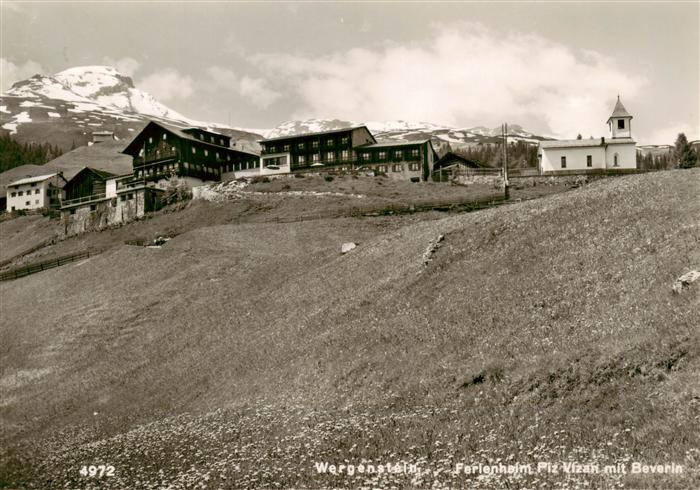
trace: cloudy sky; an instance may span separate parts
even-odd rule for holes
[[[692,139],[699,138],[699,2],[463,3],[344,2],[340,3],[178,2],[79,2],[31,3],[2,1],[1,89],[36,73],[52,74],[77,65],[112,64],[133,78],[136,86],[153,94],[159,101],[192,118],[253,128],[268,128],[290,119],[317,117],[358,121],[416,120],[461,127],[480,125],[494,127],[504,121],[519,124],[532,131],[562,137],[605,135],[605,123],[618,93],[634,117],[633,132],[640,143],[669,143],[682,130]]]

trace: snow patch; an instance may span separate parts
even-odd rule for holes
[[[59,118],[62,116],[58,113],[54,112],[48,112],[48,117],[53,118]]]

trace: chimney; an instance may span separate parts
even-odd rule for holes
[[[100,131],[96,132],[92,132],[92,142],[93,144],[98,143],[105,141],[110,141],[115,139],[114,134],[113,132],[109,131]]]

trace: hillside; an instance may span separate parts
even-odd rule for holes
[[[700,416],[700,290],[697,283],[682,294],[671,293],[671,284],[684,272],[700,269],[699,170],[663,172],[606,179],[566,193],[478,212],[421,221],[414,216],[373,218],[321,218],[302,222],[217,224],[177,235],[159,250],[123,245],[87,260],[0,285],[2,316],[3,457],[0,473],[6,486],[30,483],[37,486],[190,487],[196,482],[216,487],[328,487],[367,486],[574,487],[690,488],[700,486],[700,434],[693,430]],[[498,462],[574,461],[607,464],[639,462],[683,465],[681,475],[613,474],[454,475],[451,464]],[[417,476],[324,475],[315,473],[314,461],[359,462],[408,460],[432,472]],[[111,480],[86,480],[76,472],[82,464],[113,464],[117,472]],[[341,256],[341,242],[358,241],[357,249]]]

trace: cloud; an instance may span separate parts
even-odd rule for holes
[[[169,101],[188,98],[194,94],[194,82],[191,77],[181,75],[176,69],[168,68],[149,75],[139,81],[136,86],[152,95],[157,99],[165,101]]]
[[[4,58],[0,58],[0,91],[4,92],[10,88],[12,84],[18,81],[24,80],[36,74],[43,74],[45,71],[41,65],[31,60],[24,63],[25,64],[18,65]]]
[[[109,57],[103,58],[103,64],[115,67],[121,74],[132,77],[140,67],[141,63],[131,57],[124,57],[120,59],[116,60]]]
[[[281,93],[271,88],[266,80],[261,78],[254,78],[246,75],[240,78],[231,70],[217,66],[213,66],[206,70],[215,89],[221,89],[234,91],[257,107],[263,109],[267,108],[281,97]]]
[[[497,124],[503,121],[537,121],[544,131],[557,135],[600,134],[619,92],[628,101],[637,95],[646,82],[643,78],[622,72],[614,60],[594,51],[577,51],[538,35],[514,33],[504,36],[479,24],[459,23],[448,25],[434,25],[431,36],[423,42],[403,45],[388,44],[376,49],[356,48],[319,57],[279,54],[259,54],[249,58],[262,68],[275,83],[298,96],[301,103],[294,117],[337,117],[359,121],[400,119],[426,121],[451,125]]]
[[[251,99],[252,102],[257,106],[264,109],[268,107],[282,96],[282,94],[272,89],[268,86],[268,82],[264,79],[245,76],[241,79],[239,87],[239,92],[242,97]]]
[[[684,133],[689,141],[695,140],[700,138],[700,128],[697,123],[695,125],[685,123],[675,122],[667,126],[653,131],[648,138],[640,140],[640,144],[675,144],[676,139],[680,133]]]

